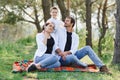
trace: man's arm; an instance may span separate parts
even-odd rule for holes
[[[61,56],[64,56],[63,52],[59,49],[61,48],[59,48],[55,50],[56,53]]]
[[[69,51],[62,52],[65,54],[68,55],[73,54]]]

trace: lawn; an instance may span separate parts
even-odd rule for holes
[[[12,65],[14,61],[20,61],[24,59],[31,60],[32,60],[34,53],[36,49],[36,46],[35,39],[30,37],[29,38],[23,39],[16,42],[15,43],[3,42],[0,43],[0,80],[119,80],[120,78],[120,69],[119,65],[113,65],[109,63],[112,61],[107,61],[105,62],[108,66],[113,74],[111,75],[99,73],[80,72],[37,72],[29,73],[25,72],[19,73],[12,73]],[[87,61],[85,62],[91,63],[90,59],[87,58],[89,57],[87,57],[82,60],[83,61]]]

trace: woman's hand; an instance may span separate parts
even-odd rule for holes
[[[50,34],[45,30],[43,32],[46,39],[47,37],[47,40],[50,36]]]
[[[48,33],[44,30],[43,33],[45,37],[44,36],[43,42],[46,46],[47,43],[47,39],[50,38],[50,34]]]

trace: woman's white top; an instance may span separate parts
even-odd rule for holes
[[[43,42],[44,37],[45,37],[43,33],[39,33],[36,35],[37,49],[35,53],[34,58],[34,60],[36,56],[37,56],[41,57],[44,53],[45,55],[45,53],[47,49],[47,47]],[[53,46],[52,54],[56,54],[55,51],[58,47],[57,48],[55,36],[52,32],[51,35],[53,38],[55,42],[55,44]]]

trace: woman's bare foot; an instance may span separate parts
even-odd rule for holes
[[[35,64],[37,69],[41,69],[40,64]]]

